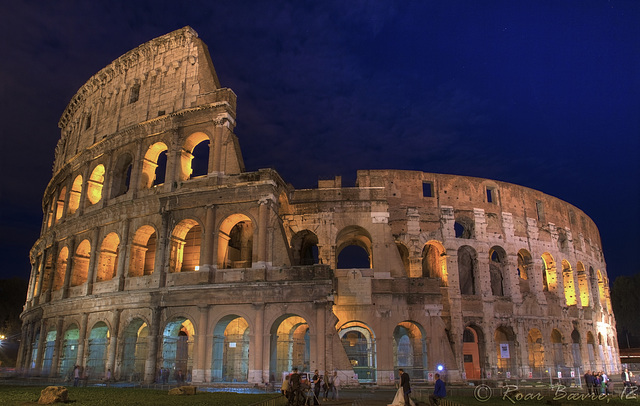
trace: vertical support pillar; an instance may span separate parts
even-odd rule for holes
[[[31,370],[33,366],[31,365],[33,346],[35,323],[33,322],[29,322],[28,326],[27,339],[25,343],[26,347],[25,350],[24,367],[26,374],[31,374]]]
[[[112,312],[112,330],[110,336],[107,358],[107,363],[106,368],[111,370],[111,376],[114,377],[116,348],[118,342],[119,328],[120,317],[122,310],[120,309],[114,309]]]
[[[69,251],[67,263],[67,268],[65,273],[65,277],[63,282],[62,293],[62,299],[69,298],[69,290],[73,265],[73,258],[75,254],[75,245],[76,241],[75,236],[71,236],[68,241],[68,247]]]
[[[79,334],[78,343],[78,349],[76,361],[76,365],[85,365],[84,361],[86,358],[86,352],[88,352],[88,348],[86,334],[87,336],[88,313],[83,313],[82,316]]]
[[[204,232],[205,232],[203,246],[203,254],[201,264],[202,265],[201,269],[207,269],[210,271],[214,271],[214,264],[213,260],[214,254],[214,244],[213,246],[215,232],[216,210],[215,206],[208,206],[206,212]]]
[[[157,249],[155,261],[154,272],[159,275],[159,283],[158,287],[164,287],[166,283],[167,265],[168,261],[166,259],[169,245],[170,245],[169,229],[170,217],[170,212],[162,212],[162,221],[160,233],[157,244]]]
[[[255,312],[255,330],[252,335],[253,337],[252,341],[254,349],[253,350],[254,357],[253,362],[253,369],[249,371],[249,382],[261,384],[266,381],[264,377],[268,372],[265,373],[264,368],[264,348],[268,343],[265,344],[264,325],[264,321],[265,303],[255,303],[253,307]]]
[[[42,318],[40,322],[40,333],[38,341],[38,349],[35,364],[35,373],[40,374],[42,367],[42,365],[45,347],[47,330],[46,332],[47,324],[46,319]]]
[[[270,201],[270,197],[264,197],[259,200],[258,237],[257,267],[267,268],[267,229],[269,222],[269,208],[268,206]]]
[[[323,374],[326,368],[327,363],[326,354],[326,302],[325,302],[315,304],[316,310],[316,326],[317,330],[316,339],[317,363],[316,366],[320,373]]]
[[[56,377],[58,373],[60,356],[62,350],[64,340],[63,333],[64,317],[59,317],[57,322],[56,329],[56,340],[54,346],[54,350],[52,359],[51,370],[49,376],[52,377]]]
[[[211,167],[213,172],[219,175],[224,173],[223,169],[221,165],[222,138],[223,128],[224,128],[221,124],[215,123],[217,124],[214,129],[213,154],[210,153],[210,156],[213,161]]]
[[[118,291],[123,291],[125,283],[125,270],[127,266],[128,262],[127,260],[129,256],[129,236],[130,220],[126,219],[123,223],[122,236],[120,243],[119,255],[118,260],[116,271],[116,277],[118,281]]]
[[[156,374],[158,356],[160,323],[162,311],[162,307],[156,307],[152,308],[151,323],[149,327],[148,346],[148,352],[147,359],[145,363],[145,371],[144,382],[149,384],[154,382]]]
[[[25,369],[25,357],[29,344],[27,340],[28,336],[28,329],[29,327],[27,323],[23,323],[21,327],[21,338],[20,345],[18,353],[16,366],[19,371]]]
[[[207,326],[208,316],[208,305],[199,305],[198,308],[199,314],[198,331],[195,338],[195,343],[197,351],[197,356],[194,363],[194,367],[192,373],[192,378],[194,383],[201,383],[205,382],[206,356],[207,338],[208,324]]]
[[[86,285],[86,295],[91,295],[93,291],[93,287],[97,265],[97,256],[99,244],[99,234],[100,230],[96,227],[93,231],[92,236],[91,247],[91,251],[87,278]]]

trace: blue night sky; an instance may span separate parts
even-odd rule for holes
[[[145,42],[189,24],[208,45],[220,82],[238,95],[237,133],[248,171],[271,166],[297,188],[316,187],[317,179],[343,175],[343,185],[352,186],[358,169],[405,169],[483,177],[531,187],[564,200],[587,212],[600,229],[609,278],[640,272],[635,252],[640,245],[640,1],[490,1],[239,1],[19,1],[5,2],[0,18],[0,108],[2,149],[0,191],[0,278],[30,275],[28,252],[40,233],[42,195],[51,175],[55,146],[60,135],[57,123],[70,98],[90,77],[119,56]]]

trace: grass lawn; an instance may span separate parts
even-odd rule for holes
[[[93,405],[100,406],[125,405],[129,406],[138,405],[174,405],[178,406],[191,405],[245,406],[277,396],[273,394],[242,394],[222,392],[209,393],[205,392],[199,392],[195,395],[168,396],[168,391],[156,390],[152,389],[91,387],[86,388],[68,387],[69,403],[75,406]],[[0,386],[0,405],[37,405],[40,393],[44,386]]]
[[[554,395],[548,396],[542,396],[542,398],[519,398],[513,397],[503,399],[501,395],[496,395],[485,401],[480,401],[472,397],[464,397],[458,396],[446,398],[461,405],[470,406],[505,406],[509,405],[536,406],[550,405],[565,406],[585,406],[610,405],[614,406],[621,405],[640,405],[640,398],[634,398],[630,396],[623,399],[620,395],[607,397],[600,399],[587,399],[584,397],[564,397],[554,399]]]

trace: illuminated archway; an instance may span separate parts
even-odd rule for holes
[[[398,324],[394,330],[393,335],[394,370],[401,368],[406,372],[414,379],[427,379],[427,351],[425,334],[422,326],[414,322],[406,321]]]
[[[60,289],[64,286],[64,281],[68,266],[69,250],[65,245],[60,251],[57,258],[56,263],[56,269],[53,282],[52,290],[56,291]]]
[[[104,239],[101,246],[100,251],[97,270],[96,271],[96,282],[111,280],[116,274],[119,252],[120,252],[119,247],[120,240],[118,236],[115,232],[110,232]]]
[[[293,265],[311,265],[319,263],[318,240],[316,234],[308,230],[303,230],[296,233],[291,240],[291,247],[293,255]]]
[[[175,374],[180,370],[186,376],[190,375],[193,365],[193,346],[195,331],[192,322],[188,319],[182,317],[171,320],[166,326],[163,333],[162,358],[162,366],[169,369],[172,374],[172,378],[175,379]]]
[[[588,276],[586,273],[584,266],[581,261],[577,263],[578,279],[578,283],[580,295],[580,302],[583,308],[590,306],[590,292]]]
[[[56,223],[62,218],[64,211],[64,207],[66,195],[66,187],[63,187],[60,191],[58,199],[56,203]]]
[[[543,291],[554,291],[556,287],[556,280],[557,280],[555,259],[548,253],[546,252],[542,254],[543,266],[542,272],[543,286]]]
[[[85,239],[77,247],[75,255],[73,259],[73,266],[71,276],[70,286],[77,286],[81,285],[87,281],[91,249],[91,245],[89,241]]]
[[[359,226],[353,225],[344,228],[337,234],[336,241],[336,269],[357,268],[373,268],[372,238],[367,230]]]
[[[575,291],[573,271],[572,272],[571,266],[567,260],[562,260],[562,269],[565,301],[566,301],[567,306],[577,305],[576,291]]]
[[[78,350],[79,330],[76,324],[73,324],[68,327],[63,336],[63,342],[58,371],[60,376],[68,377],[70,380],[74,378],[72,375],[74,366],[77,360]]]
[[[357,375],[360,382],[376,382],[376,345],[375,336],[372,330],[364,323],[354,321],[345,324],[337,331],[344,349],[356,375]]]
[[[441,281],[441,286],[448,286],[448,276],[446,262],[446,251],[443,246],[439,241],[432,240],[426,243],[422,251],[422,276],[425,277],[439,278]]]
[[[270,357],[270,374],[280,378],[284,372],[290,371],[295,368],[302,372],[309,371],[310,365],[310,348],[309,325],[305,319],[297,315],[291,314],[287,314],[282,316],[275,321],[271,328]]]
[[[131,247],[130,260],[128,276],[135,277],[150,275],[153,273],[155,262],[155,258],[157,239],[157,234],[155,230],[152,226],[146,225],[139,228],[134,235]]]
[[[252,265],[254,225],[250,218],[243,214],[233,214],[225,219],[220,226],[218,236],[218,267],[222,269],[237,268],[250,268]]]
[[[180,180],[184,181],[194,177],[205,175],[208,173],[209,149],[210,140],[208,135],[201,132],[193,133],[186,139],[181,152],[180,163],[181,170],[180,173]],[[198,164],[194,165],[194,162],[194,158]],[[198,168],[200,166],[203,168]]]
[[[90,331],[88,342],[87,368],[85,371],[85,376],[92,378],[102,378],[106,371],[106,366],[107,356],[110,339],[110,334],[108,326],[103,322],[97,322]]]
[[[515,335],[511,327],[501,326],[495,330],[494,339],[496,347],[497,359],[497,373],[502,377],[506,377],[508,371],[512,376],[518,373],[516,369],[518,364],[517,359],[517,349]]]
[[[167,155],[168,148],[166,144],[162,142],[157,142],[150,146],[147,151],[142,162],[142,169],[140,187],[143,188],[150,188],[157,185],[163,184],[165,180],[165,176]]]
[[[479,327],[473,326],[467,326],[463,332],[463,353],[464,371],[468,380],[476,380],[481,378],[481,362],[480,364],[481,356],[480,352],[484,345],[482,331]]]
[[[57,333],[55,329],[50,329],[47,334],[45,340],[45,346],[43,356],[43,361],[41,373],[44,376],[48,376],[51,372],[53,356],[56,342]]]
[[[249,357],[250,329],[246,320],[240,316],[234,315],[228,315],[220,320],[216,325],[214,329],[212,367],[212,381],[235,382],[247,382],[249,370]]]
[[[148,341],[149,329],[147,323],[139,318],[134,318],[127,326],[124,330],[123,336],[122,365],[120,371],[120,378],[132,382],[138,382],[144,380],[145,366],[146,360],[148,356]]]
[[[604,279],[600,270],[596,270],[597,275],[597,279],[599,298],[599,302],[602,309],[606,311],[607,310],[606,301],[606,292],[605,283]]]
[[[198,222],[192,219],[185,219],[176,225],[171,237],[170,252],[169,272],[182,272],[195,271],[200,262],[200,254],[202,235],[202,229]]]
[[[535,378],[539,378],[545,375],[543,336],[539,329],[535,328],[529,331],[527,339],[528,349],[528,362],[530,370]]]
[[[410,268],[409,250],[408,249],[402,242],[396,241],[395,243],[400,257],[405,275],[409,276],[411,275]]]
[[[81,175],[78,175],[74,180],[69,196],[68,213],[70,215],[75,213],[79,207],[82,190],[82,185],[83,179]]]
[[[87,185],[87,199],[88,205],[92,205],[98,203],[102,198],[102,193],[104,184],[104,180],[105,168],[103,164],[98,164],[93,170],[88,180]]]

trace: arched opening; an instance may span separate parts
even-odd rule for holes
[[[78,175],[74,180],[69,196],[68,213],[70,215],[75,213],[79,207],[82,190],[82,185],[83,179],[81,175]]]
[[[149,329],[147,323],[139,318],[134,318],[127,326],[124,330],[123,336],[122,365],[120,371],[120,378],[132,382],[139,382],[144,379],[145,369],[145,365],[148,355],[148,341]]]
[[[441,282],[441,286],[448,286],[448,278],[446,262],[446,251],[440,242],[436,241],[428,241],[425,245],[422,251],[422,277],[440,278]]]
[[[542,272],[543,286],[543,291],[554,291],[556,287],[556,268],[555,261],[549,253],[545,252],[542,256],[543,264]]]
[[[221,319],[216,325],[214,329],[212,367],[212,381],[235,382],[248,382],[249,363],[250,328],[245,318],[235,315],[230,315]]]
[[[296,233],[291,240],[291,246],[293,257],[293,265],[311,265],[319,263],[318,240],[317,236],[312,232],[308,230],[303,230]]]
[[[64,207],[66,195],[66,187],[63,187],[60,192],[59,195],[58,199],[56,203],[56,223],[62,218],[64,211]]]
[[[163,335],[162,357],[163,359],[162,366],[170,370],[174,381],[179,372],[185,376],[191,375],[193,364],[193,338],[195,334],[194,326],[190,320],[185,318],[177,318],[167,324],[164,330]]]
[[[494,338],[496,347],[497,359],[497,369],[498,377],[506,378],[508,372],[512,376],[517,375],[517,349],[515,339],[515,335],[511,327],[499,326],[494,333]]]
[[[101,245],[97,271],[96,272],[96,282],[111,280],[116,274],[117,262],[118,264],[119,246],[120,240],[118,236],[115,232],[110,232],[104,239]]]
[[[105,166],[99,163],[93,170],[88,180],[87,185],[87,199],[88,205],[92,205],[98,203],[102,198],[102,193],[104,182]]]
[[[375,337],[372,330],[366,324],[359,322],[349,322],[341,327],[338,332],[341,342],[355,373],[358,377],[359,382],[376,382],[376,350]]]
[[[427,379],[427,352],[425,335],[421,326],[414,322],[406,321],[398,324],[394,330],[393,335],[394,370],[401,368],[406,372],[414,379]]]
[[[141,186],[143,188],[150,188],[154,186],[163,184],[165,182],[166,170],[167,154],[168,148],[164,142],[157,142],[150,146],[145,155],[142,163]]]
[[[91,245],[89,241],[85,239],[77,247],[75,255],[73,259],[73,266],[71,275],[70,286],[78,286],[83,284],[87,281],[90,257],[91,249]]]
[[[46,340],[45,345],[43,357],[43,362],[42,366],[41,375],[48,376],[51,372],[53,356],[55,347],[57,333],[55,329],[53,329],[48,331],[45,340]]]
[[[577,368],[581,368],[582,366],[580,339],[580,335],[578,331],[574,329],[571,334],[572,344],[572,350],[573,366]]]
[[[597,270],[597,281],[598,285],[599,301],[601,308],[605,311],[607,311],[606,300],[606,292],[605,283],[604,279],[600,270]]]
[[[463,332],[463,353],[464,371],[468,380],[476,380],[481,379],[481,362],[480,364],[481,356],[480,351],[484,345],[482,332],[477,326],[467,326]]]
[[[339,232],[336,239],[336,269],[363,268],[373,268],[373,263],[372,238],[367,230],[359,226],[352,225],[346,227]]]
[[[146,225],[139,228],[134,235],[131,247],[129,270],[128,277],[138,277],[152,274],[154,269],[155,261],[156,245],[157,241],[155,229],[148,225]]]
[[[195,220],[189,219],[181,221],[174,229],[171,238],[169,272],[184,272],[195,271],[199,265],[200,259],[200,253],[202,234],[202,228]]]
[[[495,246],[490,249],[489,254],[490,262],[489,266],[491,287],[493,296],[503,296],[507,293],[505,288],[506,286],[504,278],[507,266],[507,255],[503,248]]]
[[[530,292],[530,287],[528,278],[529,274],[529,270],[532,269],[533,262],[531,254],[525,249],[518,250],[517,259],[518,261],[517,270],[519,278],[519,286],[521,294],[524,294]]]
[[[477,255],[475,250],[469,246],[463,246],[458,249],[458,266],[460,290],[461,294],[466,295],[476,295],[475,276],[477,272]]]
[[[587,332],[587,350],[589,358],[590,369],[594,370],[597,369],[596,360],[596,349],[595,340],[593,335],[591,332]]]
[[[126,153],[119,156],[113,168],[113,173],[111,195],[111,199],[125,194],[128,192],[130,186],[131,174],[133,159],[131,155]]]
[[[223,269],[242,268],[251,268],[253,261],[253,245],[254,225],[250,218],[243,214],[235,214],[226,218],[220,225],[218,236],[218,267]]]
[[[406,246],[400,242],[396,241],[396,246],[402,262],[403,268],[405,275],[409,276],[411,275],[410,271],[410,267],[409,252]]]
[[[88,345],[87,366],[84,375],[94,379],[103,377],[106,371],[107,356],[110,338],[110,334],[108,326],[103,322],[97,322],[91,330],[88,341]]]
[[[474,238],[474,221],[468,217],[464,216],[456,216],[454,224],[454,228],[455,238],[470,239]]]
[[[544,347],[542,334],[539,329],[534,328],[529,331],[527,339],[528,347],[528,361],[530,370],[534,378],[540,378],[547,375],[545,371],[544,358]]]
[[[60,251],[57,258],[56,265],[56,270],[54,276],[53,284],[52,289],[54,291],[61,289],[64,285],[65,276],[67,271],[69,252],[68,248],[65,245]]]
[[[290,314],[279,317],[271,328],[270,357],[270,374],[280,378],[284,372],[290,371],[295,368],[302,372],[309,371],[310,365],[310,343],[309,326],[305,319],[297,315]]]
[[[590,296],[589,281],[584,266],[581,261],[577,263],[578,279],[578,283],[580,295],[580,301],[583,308],[590,307]]]
[[[553,329],[551,333],[551,340],[553,352],[553,364],[556,370],[559,371],[561,367],[565,366],[563,351],[563,340],[562,335],[557,329]]]
[[[180,180],[187,180],[199,176],[208,175],[209,149],[210,141],[208,135],[200,132],[190,135],[186,140],[182,150],[180,159],[181,165],[181,171]]]
[[[35,369],[36,367],[37,355],[40,350],[39,346],[38,346],[40,339],[41,330],[38,328],[38,329],[34,335],[34,339],[31,345],[31,358],[29,366],[30,369]]]
[[[73,324],[68,327],[63,336],[63,342],[59,366],[59,375],[68,378],[69,380],[73,379],[73,369],[77,359],[78,351],[79,330],[77,325]]]
[[[573,272],[569,263],[567,260],[563,260],[561,264],[562,264],[562,268],[564,291],[565,299],[567,306],[577,305],[577,299],[575,290]]]

